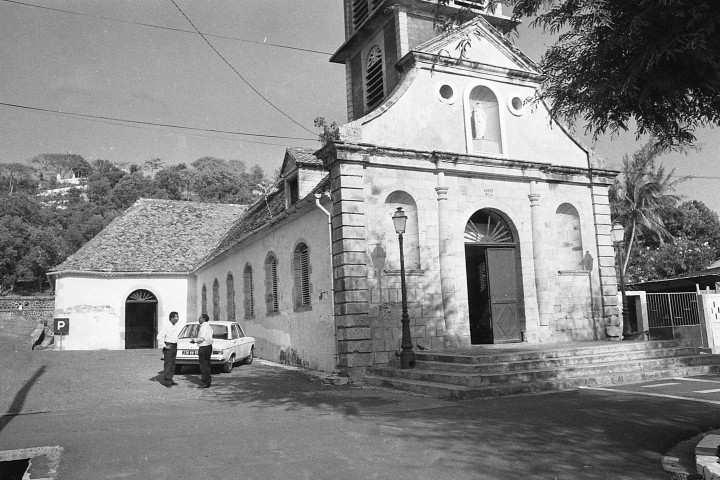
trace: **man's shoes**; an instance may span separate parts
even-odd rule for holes
[[[201,385],[196,388],[201,389],[209,388],[211,386],[209,385]]]
[[[165,382],[163,383],[166,388],[170,388],[175,383],[169,382]]]

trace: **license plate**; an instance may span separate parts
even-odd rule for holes
[[[196,350],[183,350],[182,353],[184,355],[198,355],[198,351]]]

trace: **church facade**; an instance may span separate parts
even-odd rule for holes
[[[598,160],[550,117],[545,104],[529,104],[541,80],[535,65],[504,37],[510,21],[498,7],[491,13],[469,2],[474,18],[453,33],[438,36],[433,30],[434,2],[419,0],[346,0],[346,40],[331,60],[345,65],[349,122],[339,128],[338,138],[317,151],[288,149],[277,188],[230,223],[218,242],[186,272],[187,292],[178,310],[193,319],[199,312],[239,321],[256,340],[257,356],[314,369],[361,374],[366,368],[391,362],[400,348],[401,285],[399,240],[391,219],[399,207],[409,217],[403,237],[406,287],[413,344],[435,350],[494,343],[621,339],[608,192],[616,172],[605,170]],[[63,265],[55,271],[58,296],[63,295]],[[60,298],[57,305],[72,307]],[[163,319],[168,312],[155,311]]]

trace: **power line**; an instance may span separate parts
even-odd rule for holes
[[[41,9],[62,13],[100,19],[115,22],[177,32],[186,33],[194,35],[204,35],[208,37],[224,39],[260,45],[305,52],[326,55],[332,55],[332,52],[328,52],[279,44],[249,40],[236,37],[227,36],[204,33],[183,29],[152,24],[119,19],[105,16],[90,14],[32,4],[15,0],[0,0],[4,2]]]
[[[304,137],[295,137],[275,135],[229,131],[216,129],[206,129],[181,125],[133,120],[104,116],[100,116],[70,112],[65,112],[57,110],[3,102],[0,102],[0,106],[4,106],[21,109],[57,114],[83,118],[90,119],[104,120],[110,122],[123,122],[131,124],[172,128],[194,131],[234,135],[243,135],[256,137],[308,141],[317,140]]]
[[[316,134],[307,128],[276,106],[243,77],[235,67],[228,61],[224,57],[207,39],[197,28],[194,24],[178,5],[174,0],[170,0],[205,42],[223,61],[228,67],[232,69],[241,80],[245,83],[262,99],[277,111],[294,123],[311,134]]]

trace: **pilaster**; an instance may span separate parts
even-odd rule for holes
[[[366,222],[364,194],[364,166],[356,163],[344,163],[336,158],[329,162],[331,179],[331,194],[333,205],[331,221],[332,225],[332,247],[335,325],[337,336],[338,368],[353,375],[353,371],[371,366],[373,361],[373,348],[369,318],[369,299],[366,242]]]

